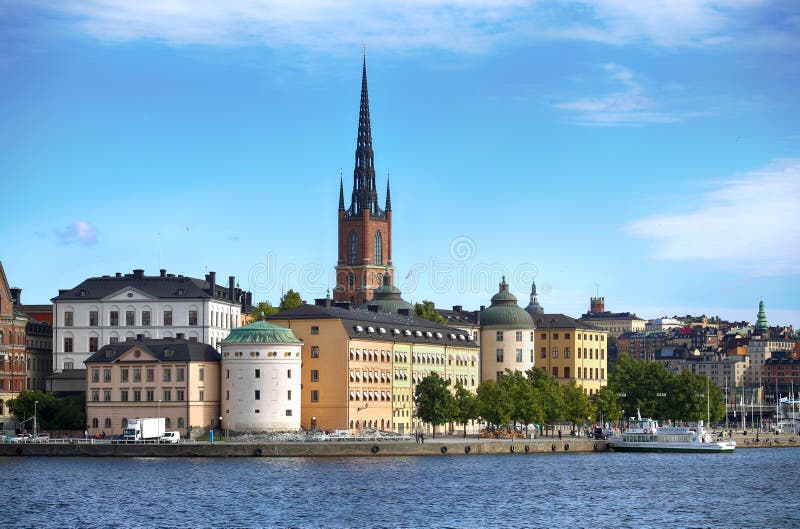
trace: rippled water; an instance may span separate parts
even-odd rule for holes
[[[434,457],[193,459],[0,458],[0,468],[5,484],[0,501],[0,527],[504,527],[800,527],[795,488],[800,481],[800,449],[739,450],[734,454],[585,454]]]

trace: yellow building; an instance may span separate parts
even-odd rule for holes
[[[129,341],[106,345],[86,360],[86,416],[90,434],[104,432],[108,435],[121,434],[130,418],[165,417],[166,429],[180,431],[182,436],[189,437],[194,428],[195,433],[207,432],[209,426],[218,427],[220,414],[220,354],[208,344],[180,339],[150,339]]]
[[[562,314],[541,314],[535,319],[536,331],[536,346],[535,365],[556,377],[560,382],[565,384],[573,380],[584,389],[584,393],[591,395],[607,384],[607,343],[608,331],[602,330]]]
[[[479,382],[480,363],[478,347],[463,331],[422,319],[365,310],[349,310],[333,306],[330,299],[319,301],[317,305],[302,305],[267,318],[270,323],[290,328],[302,342],[302,378],[301,425],[308,429],[357,431],[372,428],[407,434],[415,428],[413,398],[414,385],[432,371],[455,384],[459,380],[468,390],[475,391]]]

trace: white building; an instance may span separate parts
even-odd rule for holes
[[[682,328],[684,325],[676,319],[672,318],[659,318],[648,320],[645,326],[645,332],[661,332],[677,328]]]
[[[216,274],[212,272],[206,275],[205,280],[171,274],[162,269],[158,276],[145,276],[144,270],[138,269],[131,273],[89,278],[72,289],[60,290],[58,296],[53,299],[53,370],[57,373],[73,369],[85,369],[84,361],[104,345],[139,338],[148,339],[179,338],[206,343],[218,349],[218,343],[228,335],[231,329],[239,326],[241,312],[249,293],[243,292],[235,286],[235,278],[231,275],[227,287],[216,284]]]
[[[230,335],[221,342],[222,352],[221,375],[221,412],[224,428],[237,432],[272,431],[295,431],[301,429],[301,348],[303,344],[290,329],[262,321],[258,321],[231,331]]]

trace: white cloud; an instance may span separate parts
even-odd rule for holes
[[[791,275],[800,273],[800,158],[777,160],[766,167],[717,184],[716,189],[689,201],[698,204],[693,212],[680,214],[657,214],[629,223],[625,230],[632,235],[653,242],[653,258],[661,260],[689,260],[718,262],[728,268],[744,270],[754,275]]]
[[[574,113],[575,119],[579,124],[598,126],[611,126],[638,125],[646,123],[668,123],[678,121],[683,118],[677,114],[671,114],[659,109],[660,103],[645,94],[645,90],[631,70],[618,64],[608,63],[600,66],[608,79],[618,85],[622,85],[622,90],[617,90],[599,97],[586,97],[557,104],[556,108]]]
[[[62,230],[54,230],[56,237],[60,240],[62,244],[81,244],[87,246],[97,244],[97,228],[89,222],[83,221],[77,221],[70,224]]]
[[[36,4],[67,15],[90,35],[106,41],[155,40],[171,44],[236,45],[265,44],[272,47],[289,46],[328,51],[358,46],[363,42],[392,50],[434,48],[459,51],[480,52],[503,40],[549,38],[593,41],[617,44],[648,42],[659,46],[714,45],[732,40],[731,32],[746,24],[748,12],[760,7],[765,0],[579,0],[424,0],[367,2],[352,0],[225,0],[34,0]]]

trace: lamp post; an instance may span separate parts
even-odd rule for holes
[[[663,400],[659,399],[660,400],[659,404],[660,418],[663,422]],[[664,392],[658,392],[660,393],[656,393],[656,397],[664,398],[668,395]]]
[[[219,421],[220,435],[222,432],[222,421],[223,417],[221,416],[219,416]]]
[[[229,435],[229,420],[230,422],[229,415],[229,410],[226,410],[225,433],[226,440],[228,439]]]
[[[35,401],[34,404],[34,434],[33,432],[34,438],[37,436],[38,432],[37,415],[37,411],[38,401]]]

